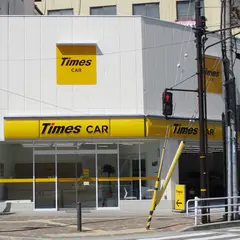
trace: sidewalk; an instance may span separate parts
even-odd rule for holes
[[[20,214],[4,214],[0,215],[0,239],[6,239],[9,237],[21,237],[25,239],[35,239],[39,238],[52,239],[60,239],[85,237],[122,235],[126,234],[127,235],[145,233],[149,232],[145,229],[148,217],[148,214],[143,215],[143,213],[129,213],[111,210],[112,211],[92,211],[83,213],[83,232],[77,232],[77,225],[76,212],[49,212],[35,212]],[[194,219],[188,218],[185,214],[173,213],[165,213],[165,215],[160,215],[158,211],[153,217],[150,232],[162,231],[178,231],[192,225]]]

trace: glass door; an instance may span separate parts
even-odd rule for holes
[[[96,209],[96,169],[95,154],[81,154],[77,155],[76,169],[76,202],[81,202],[83,208],[88,209]]]
[[[97,182],[98,186],[97,207],[100,208],[118,208],[119,206],[119,181],[118,174],[119,176],[118,167],[118,155],[116,154],[109,154],[106,150],[106,154],[98,153],[97,158],[97,169],[98,175]]]
[[[39,210],[43,209],[45,210],[49,209],[50,210],[57,210],[56,197],[57,182],[56,179],[56,166],[55,155],[47,155],[43,154],[45,155],[35,155],[34,158],[34,209]]]
[[[77,202],[81,202],[83,208],[96,208],[96,171],[95,154],[84,154],[79,151],[79,153],[71,154],[57,154],[58,184],[58,206],[63,209],[68,208],[77,208]]]

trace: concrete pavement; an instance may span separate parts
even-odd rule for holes
[[[149,214],[140,210],[136,212],[117,210],[101,211],[97,210],[83,210],[83,232],[77,232],[77,215],[75,210],[70,211],[48,212],[29,212],[10,214],[0,214],[0,239],[24,239],[28,240],[33,239],[77,239],[81,238],[86,239],[132,239],[133,236],[140,238],[150,236],[154,236],[157,234],[165,234],[173,232],[179,232],[193,225],[193,217],[187,217],[185,213],[180,213],[156,211],[154,214],[150,230],[146,230],[146,225]]]
[[[131,213],[125,214],[120,211],[96,211],[83,213],[83,232],[77,232],[77,225],[76,212],[72,211],[73,212],[41,212],[10,214],[4,214],[0,215],[0,236],[9,239],[9,237],[21,237],[25,239],[31,238],[36,239],[67,239],[92,237],[95,238],[101,236],[105,238],[108,236],[112,236],[116,237],[122,235],[126,236],[133,234],[138,234],[151,233],[165,231],[178,231],[192,225],[193,219],[188,217],[184,214],[170,213],[163,215],[155,214],[152,221],[151,230],[149,231],[145,230],[148,216],[147,214],[139,213]]]

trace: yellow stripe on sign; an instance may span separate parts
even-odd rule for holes
[[[144,119],[132,118],[134,119],[124,119],[118,118],[120,119],[111,119],[110,122],[110,136],[113,137],[144,137],[145,135],[145,126]]]
[[[39,137],[39,121],[37,120],[4,120],[4,135],[5,139],[34,139]]]
[[[93,177],[87,177],[85,178],[59,178],[58,177],[57,182],[63,182],[67,183],[67,182],[71,183],[87,181],[95,182],[97,178]],[[0,183],[33,183],[33,179],[32,178],[20,179],[16,178],[18,179],[0,179]],[[35,182],[40,183],[47,183],[54,182],[57,180],[54,178],[37,178],[36,177]],[[102,178],[98,178],[98,181],[101,182],[114,182],[118,181],[118,178],[116,177],[106,177]],[[119,179],[121,182],[128,181],[138,181],[141,179],[138,177],[122,177]],[[141,180],[155,180],[158,178],[154,177],[142,177]]]

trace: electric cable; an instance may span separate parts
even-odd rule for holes
[[[194,74],[187,78],[176,84],[169,88],[171,89],[176,88],[174,87],[178,86],[187,81],[197,75],[195,74],[197,73]]]
[[[55,104],[53,104],[43,101],[30,97],[14,92],[0,88],[0,91],[12,94],[26,99],[31,100],[36,102],[41,103],[54,107],[64,110],[70,111],[76,113],[81,113],[78,111],[76,111],[72,109],[63,107]]]

